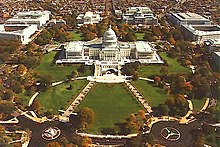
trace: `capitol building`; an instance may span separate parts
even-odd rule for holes
[[[63,49],[60,54],[60,55],[56,61],[56,64],[75,63],[82,63],[88,65],[95,65],[95,69],[94,76],[101,76],[106,73],[107,70],[112,69],[117,70],[118,76],[122,75],[120,71],[122,66],[128,63],[136,62],[145,63],[164,63],[161,59],[157,54],[155,49],[152,44],[143,41],[131,42],[120,42],[117,37],[115,33],[110,26],[108,30],[104,34],[102,38],[97,39],[90,41],[77,41],[69,42]]]

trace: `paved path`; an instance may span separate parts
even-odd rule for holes
[[[15,124],[19,122],[17,118],[15,117],[11,119],[6,121],[0,121],[0,124]]]
[[[146,100],[132,84],[131,82],[127,81],[125,83],[126,85],[133,94],[142,105],[147,111],[149,113],[153,112],[151,108],[151,107]]]
[[[94,83],[95,82],[89,82],[77,97],[67,109],[63,114],[62,116],[65,117],[69,117],[80,103],[85,97],[91,89],[93,87]]]
[[[209,106],[210,98],[206,98],[205,104],[203,106],[200,111],[201,112],[205,111],[208,107]]]
[[[37,92],[31,97],[31,99],[29,101],[28,106],[31,106],[36,97],[41,93]]]
[[[193,117],[189,119],[188,117],[193,113],[193,104],[191,100],[187,100],[189,107],[189,109],[186,115],[182,117],[179,121],[181,124],[186,124],[190,122],[195,118]]]
[[[138,133],[125,135],[97,135],[85,133],[76,133],[77,135],[90,137],[91,138],[103,138],[116,139],[120,139],[124,138],[125,139],[129,139],[133,137],[137,137],[138,135]]]

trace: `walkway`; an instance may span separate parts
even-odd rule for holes
[[[91,89],[93,87],[94,83],[95,82],[89,82],[77,97],[67,109],[63,114],[62,116],[65,117],[69,117],[77,107],[80,103],[85,97]]]
[[[191,119],[187,118],[193,113],[193,105],[191,100],[187,100],[189,107],[189,109],[186,115],[182,117],[179,121],[180,124],[186,124],[190,122],[195,118],[193,117],[189,118]]]
[[[201,112],[205,111],[208,107],[209,106],[210,98],[206,98],[205,104],[203,106],[200,111]]]
[[[76,134],[84,137],[85,136],[92,138],[102,138],[117,139],[124,139],[122,138],[127,139],[129,139],[133,137],[137,137],[138,135],[138,133],[134,134],[122,135],[98,135],[83,133],[79,133],[77,132]]]
[[[126,81],[125,83],[126,85],[133,94],[142,105],[147,111],[149,113],[153,112],[151,108],[151,107],[146,100],[139,92],[132,84],[130,81]]]
[[[41,93],[37,92],[31,97],[31,99],[29,101],[28,106],[31,106],[36,97]]]

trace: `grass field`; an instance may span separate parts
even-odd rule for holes
[[[54,62],[53,64],[54,56],[58,53],[53,51],[49,53],[44,55],[43,59],[38,67],[33,70],[36,71],[41,74],[47,74],[52,76],[53,81],[58,81],[63,80],[67,78],[67,75],[70,75],[73,70],[77,70],[80,66],[80,64],[68,65],[56,65]],[[88,71],[80,75],[80,76],[84,76],[91,75],[91,72],[88,67],[87,70]]]
[[[142,33],[135,33],[136,37],[137,35],[137,40],[140,41],[144,40],[144,35],[146,34]]]
[[[179,64],[176,59],[170,58],[166,56],[168,55],[164,52],[163,52],[159,53],[159,54],[163,60],[166,60],[169,65],[168,74],[185,73],[189,73],[190,71],[189,69]],[[160,75],[161,65],[149,65],[147,66],[141,66],[140,69],[139,73],[141,77],[149,77],[151,75]]]
[[[205,104],[206,98],[204,98],[200,100],[198,99],[192,99],[193,107],[193,108],[195,111],[199,111],[203,106]]]
[[[72,40],[75,41],[80,41],[84,39],[83,34],[82,33],[78,33],[75,31],[71,31],[69,32]]]
[[[36,99],[40,101],[42,106],[43,106],[45,110],[54,109],[52,110],[57,110],[65,108],[69,107],[68,106],[73,100],[78,95],[88,82],[84,80],[75,80],[77,81],[73,81],[66,83],[64,83],[55,87],[51,87],[48,91],[44,92],[42,92],[38,95]],[[72,90],[67,90],[67,86],[68,88],[71,84],[73,86]]]
[[[113,128],[118,131],[117,123],[121,123],[125,122],[125,119],[128,118],[131,113],[135,113],[142,109],[142,107],[129,91],[123,87],[123,84],[108,84],[114,87],[107,86],[109,85],[107,84],[97,84],[92,90],[86,97],[83,102],[79,105],[78,109],[82,108],[83,107],[88,107],[92,109],[94,111],[95,115],[95,120],[94,124],[89,127],[87,131],[87,132],[91,133],[100,134],[102,129],[105,128]]]
[[[141,80],[137,80],[132,82],[134,85],[139,91],[146,99],[152,107],[156,107],[160,104],[163,104],[166,100],[168,98],[172,96],[167,94],[166,93],[164,90],[157,87],[155,87],[151,85],[146,81]]]

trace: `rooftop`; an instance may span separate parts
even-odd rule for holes
[[[151,45],[150,47],[150,44],[146,42],[140,41],[136,42],[135,41],[135,45],[138,52],[153,52],[152,47]]]
[[[216,34],[220,34],[220,26],[218,25],[181,25],[192,33],[196,35],[207,35]]]
[[[220,59],[220,52],[214,52],[214,54],[216,54]]]
[[[174,13],[172,14],[180,20],[203,20],[210,21],[208,19],[198,14],[194,13]]]
[[[80,52],[84,49],[83,48],[84,43],[81,41],[72,41],[74,42],[69,42],[67,46],[66,47],[67,52],[68,51],[75,52]]]

